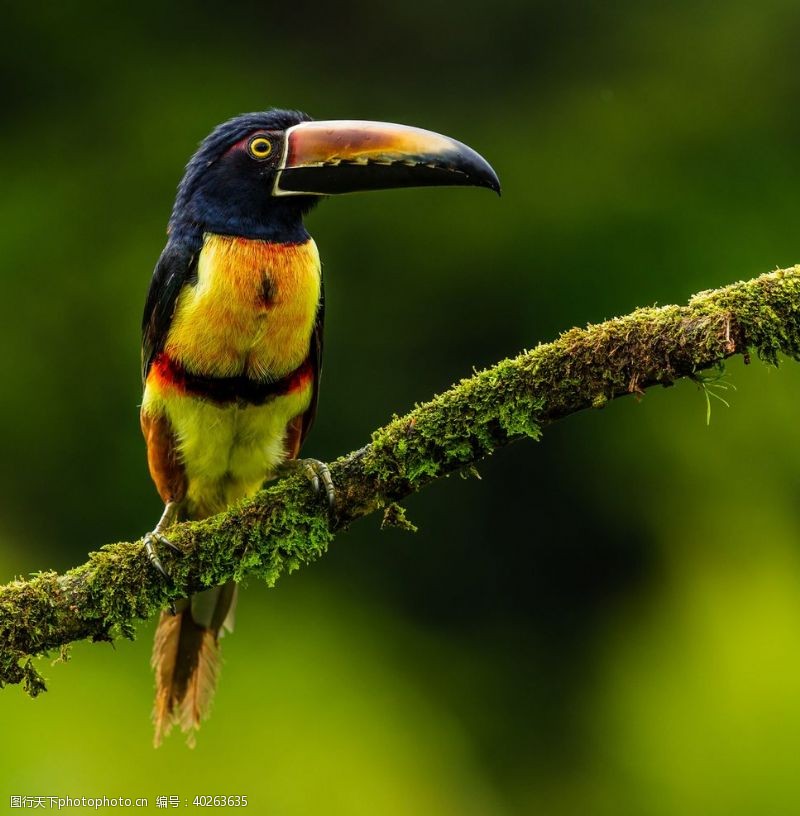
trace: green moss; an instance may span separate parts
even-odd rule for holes
[[[385,529],[389,527],[395,527],[405,531],[415,533],[418,531],[418,527],[410,521],[407,517],[405,508],[395,502],[391,502],[385,509],[381,525],[381,529]]]
[[[32,697],[36,697],[40,693],[46,690],[45,680],[33,665],[32,659],[23,653],[8,651],[0,654],[0,689],[7,684],[22,684],[24,690]]]
[[[543,401],[521,386],[526,373],[519,371],[519,359],[505,361],[460,383],[425,405],[417,406],[411,414],[396,419],[387,426],[373,434],[371,446],[363,464],[365,472],[385,486],[404,482],[411,488],[487,456],[510,439],[526,436],[538,440],[541,430],[537,417]]]

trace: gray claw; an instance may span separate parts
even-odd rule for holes
[[[163,513],[155,529],[147,533],[143,538],[145,554],[152,566],[162,574],[166,579],[171,580],[157,554],[155,544],[159,544],[168,547],[178,554],[182,553],[179,547],[172,542],[162,531],[175,523],[179,512],[179,504],[174,501],[168,501],[165,506]]]
[[[144,547],[146,555],[149,561],[154,568],[161,573],[163,577],[169,580],[170,578],[159,557],[156,550],[155,544],[166,546],[178,554],[182,553],[179,547],[172,542],[164,535],[157,531],[150,531],[144,537]]]
[[[160,534],[149,532],[144,536],[144,548],[147,557],[152,566],[162,574],[166,578],[170,578],[155,550],[154,542],[162,543]]]
[[[329,510],[333,510],[335,504],[336,492],[328,465],[321,461],[311,458],[289,460],[281,466],[280,470],[286,474],[296,468],[301,468],[304,474],[310,483],[315,494],[319,494],[323,487],[325,491]]]
[[[182,550],[167,537],[164,534],[154,530],[151,534],[147,534],[160,544],[168,547],[177,554],[182,554]]]
[[[320,480],[314,464],[310,460],[305,460],[303,463],[303,471],[307,478],[310,482],[315,493],[318,493],[320,489]]]
[[[331,510],[334,508],[336,495],[334,484],[328,466],[324,463],[320,462],[320,476],[326,492],[329,508]]]
[[[304,459],[303,464],[304,471],[311,482],[314,493],[319,493],[322,485],[325,490],[329,509],[333,509],[335,502],[335,489],[328,465],[321,461],[314,459]]]

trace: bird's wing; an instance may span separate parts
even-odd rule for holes
[[[311,340],[309,357],[313,372],[313,390],[310,404],[303,416],[302,422],[301,445],[310,431],[316,416],[319,397],[319,387],[322,369],[323,357],[323,341],[325,308],[324,295],[324,286],[321,281],[320,295],[314,328]]]
[[[142,376],[144,381],[155,357],[162,350],[173,316],[177,299],[182,287],[196,275],[197,265],[197,254],[189,249],[173,242],[168,242],[157,263],[152,277],[145,305],[142,323]]]
[[[310,404],[304,413],[291,420],[288,425],[284,446],[287,459],[294,459],[298,457],[301,447],[313,424],[316,415],[319,396],[319,385],[322,368],[324,316],[324,290],[321,289],[320,298],[317,309],[316,319],[310,343],[309,358],[313,373],[313,387]]]

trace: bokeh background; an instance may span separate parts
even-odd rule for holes
[[[210,127],[233,114],[275,105],[305,109],[318,118],[376,118],[425,126],[467,141],[491,160],[504,183],[503,197],[468,189],[378,192],[325,202],[309,219],[324,260],[328,294],[326,360],[319,420],[305,451],[329,459],[364,443],[372,429],[478,367],[580,325],[800,261],[800,8],[794,0],[676,2],[520,0],[331,4],[2,3],[0,170],[0,448],[0,579],[75,565],[103,542],[134,539],[152,527],[161,509],[147,474],[138,424],[140,313],[183,163]],[[381,530],[371,517],[339,537],[325,558],[268,589],[252,581],[242,598],[212,717],[191,752],[176,734],[158,752],[151,748],[150,621],[132,643],[75,646],[70,664],[41,663],[51,690],[35,701],[15,687],[0,692],[0,809],[11,795],[129,796],[247,794],[254,814],[549,814],[789,814],[800,810],[800,369],[788,362],[778,371],[734,361],[728,368],[730,409],[716,403],[708,427],[704,395],[688,382],[548,427],[541,444],[519,443],[481,466],[482,481],[451,478],[407,502],[417,535]]]

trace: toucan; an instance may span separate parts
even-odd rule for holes
[[[156,574],[168,578],[158,552],[171,546],[167,530],[177,521],[202,519],[220,512],[295,465],[304,471],[314,487],[331,506],[336,492],[325,463],[297,457],[316,416],[322,366],[324,303],[322,275],[317,246],[304,227],[304,217],[322,197],[351,192],[417,186],[469,185],[501,191],[496,173],[478,153],[454,139],[415,127],[359,120],[316,121],[297,111],[275,109],[239,115],[219,125],[202,141],[186,167],[169,221],[166,244],[157,262],[146,299],[142,327],[142,373],[144,389],[140,415],[150,473],[165,507],[157,526],[144,537],[144,550]],[[156,746],[176,723],[186,734],[190,746],[213,696],[219,670],[219,637],[233,628],[237,589],[234,581],[184,599],[160,614],[151,661],[157,686],[153,716]]]

